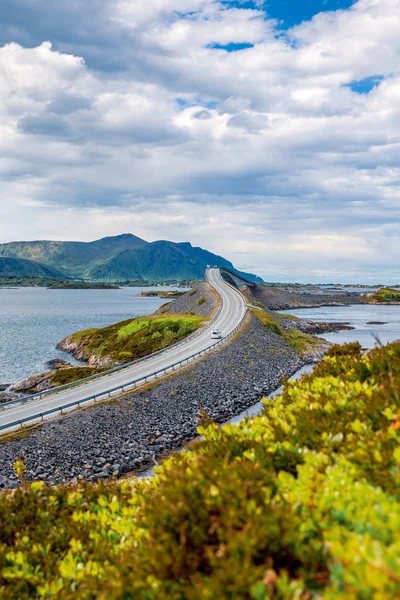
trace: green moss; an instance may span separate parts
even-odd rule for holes
[[[101,369],[99,369],[88,367],[75,367],[73,368],[57,370],[52,377],[53,383],[57,386],[68,384],[101,372]]]
[[[282,319],[286,319],[288,320],[295,321],[300,320],[300,318],[296,316],[290,315],[291,314],[276,313],[277,316]]]
[[[382,288],[372,295],[368,297],[368,302],[372,304],[386,303],[391,302],[400,303],[400,290],[388,288]]]
[[[5,599],[55,598],[65,600],[117,599],[154,600],[235,600],[351,600],[372,599],[389,600],[400,597],[399,557],[400,551],[400,343],[373,350],[367,357],[354,344],[332,350],[310,375],[286,384],[283,395],[266,403],[263,415],[221,428],[202,416],[201,439],[164,462],[151,481],[73,485],[45,488],[42,482],[0,494],[0,596]],[[17,462],[16,471],[24,478],[22,461]]]
[[[276,317],[270,312],[260,310],[256,309],[252,309],[252,313],[260,320],[262,324],[276,334],[283,338],[290,347],[300,354],[307,352],[315,348],[321,344],[321,340],[318,339],[309,334],[304,333],[294,328],[288,329],[283,328]]]
[[[251,309],[251,311],[259,320],[262,324],[273,332],[282,337],[283,337],[283,329],[276,318],[275,318],[273,314],[264,310],[256,309]]]
[[[117,362],[125,363],[147,355],[166,347],[181,340],[194,331],[201,325],[203,318],[196,315],[184,314],[168,314],[164,315],[155,315],[128,320],[100,329],[91,329],[75,333],[71,336],[72,342],[78,342],[84,350],[102,357],[108,357]]]

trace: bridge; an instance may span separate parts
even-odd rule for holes
[[[237,287],[241,285],[245,285],[249,287],[255,287],[255,282],[252,282],[235,272],[225,268],[220,268],[220,272],[223,280]]]
[[[228,341],[240,327],[246,316],[247,310],[246,301],[236,286],[238,282],[253,285],[228,269],[210,268],[206,270],[206,279],[219,295],[221,303],[218,312],[210,322],[196,333],[181,342],[154,354],[129,364],[69,385],[63,386],[0,405],[0,432],[8,432],[29,423],[37,422],[75,409],[88,403],[117,397],[123,393],[133,390],[146,383],[151,382],[192,362],[215,350]],[[210,339],[212,329],[220,329],[223,338],[218,341]]]

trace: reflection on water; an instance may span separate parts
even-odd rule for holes
[[[324,334],[321,337],[333,343],[341,344],[355,341],[359,341],[363,348],[371,348],[380,343],[385,344],[393,341],[400,340],[400,305],[351,305],[353,306],[331,307],[323,307],[308,309],[302,309],[283,311],[279,312],[291,314],[298,317],[318,322],[347,322],[356,329],[332,333]],[[371,322],[381,322],[384,324],[379,325],[371,324]]]

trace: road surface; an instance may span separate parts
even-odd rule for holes
[[[222,308],[217,318],[210,327],[205,327],[200,334],[184,343],[166,350],[162,353],[113,374],[96,379],[87,383],[46,396],[41,399],[32,399],[23,404],[12,405],[0,412],[0,426],[2,434],[15,426],[15,422],[56,408],[61,409],[71,403],[96,395],[108,394],[108,391],[119,386],[127,386],[134,381],[151,375],[157,371],[171,367],[178,362],[183,361],[197,353],[207,349],[216,340],[211,340],[211,329],[220,329],[223,338],[228,335],[240,324],[247,310],[245,301],[240,293],[223,281],[219,268],[213,268],[207,270],[207,279],[210,284],[219,294],[222,302]]]

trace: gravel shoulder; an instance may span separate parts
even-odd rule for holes
[[[173,301],[165,304],[157,311],[158,314],[177,313],[194,313],[200,316],[207,317],[211,317],[219,305],[218,295],[214,292],[208,283],[199,281],[193,284],[193,288]]]
[[[153,387],[138,392],[121,399],[85,409],[58,420],[49,422],[19,438],[0,441],[0,487],[17,487],[18,481],[12,467],[18,457],[25,457],[27,480],[43,480],[49,484],[70,482],[79,477],[93,481],[113,475],[120,475],[144,468],[166,453],[178,448],[196,436],[196,430],[204,408],[210,418],[221,423],[244,410],[278,387],[284,375],[291,376],[306,362],[283,339],[265,327],[253,316],[245,328],[228,346]]]

